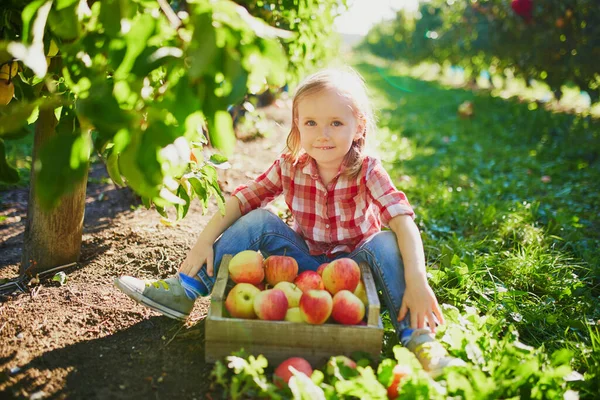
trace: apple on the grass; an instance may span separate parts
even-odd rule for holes
[[[281,281],[293,282],[298,273],[298,264],[294,258],[287,256],[283,256],[271,255],[264,260],[264,269],[266,281],[269,285],[274,286]]]
[[[274,289],[278,289],[284,292],[288,300],[288,308],[298,307],[300,298],[303,293],[301,289],[293,283],[284,281],[277,283],[274,287]]]
[[[263,281],[265,274],[263,265],[264,259],[261,253],[251,250],[246,250],[238,253],[231,258],[229,265],[229,274],[232,280],[236,283],[248,283],[256,285]]]
[[[330,263],[325,263],[321,264],[317,269],[316,271],[321,277],[322,275],[322,273],[323,269]]]
[[[360,280],[359,283],[353,293],[362,301],[366,308],[368,305],[368,299],[365,286],[363,280]]]
[[[325,290],[309,290],[308,292],[304,293],[300,299],[299,307],[304,321],[310,324],[322,324],[326,322],[332,312],[333,301],[330,293]]]
[[[285,360],[275,369],[274,374],[274,380],[277,386],[282,387],[284,382],[287,385],[289,381],[294,374],[289,367],[292,367],[299,372],[304,374],[308,377],[311,377],[313,371],[312,367],[309,362],[305,359],[300,357],[292,357]]]
[[[346,325],[355,325],[362,321],[365,314],[365,307],[362,301],[358,297],[348,290],[342,290],[333,295],[333,303],[331,317],[337,322]]]
[[[317,272],[308,270],[300,273],[295,279],[294,282],[301,291],[305,292],[309,290],[324,290],[324,285],[321,276]]]
[[[394,399],[398,398],[398,390],[400,386],[402,386],[403,380],[412,374],[411,368],[405,365],[397,364],[393,369],[392,373],[391,382],[387,389],[388,399]]]
[[[322,273],[322,279],[326,290],[330,292],[333,295],[342,290],[348,290],[354,292],[361,278],[360,269],[357,263],[353,260],[349,258],[340,258],[329,263],[324,269]]]
[[[258,288],[251,284],[247,283],[238,283],[232,288],[228,294],[225,302],[225,306],[230,315],[235,318],[255,319],[257,316],[254,310],[254,300],[256,296],[260,291]]]
[[[277,289],[266,289],[268,290],[261,291],[254,297],[254,310],[259,319],[264,320],[284,320],[288,307],[288,301],[284,291]]]
[[[300,311],[299,307],[292,307],[288,309],[285,317],[285,321],[297,323],[304,323],[304,320]]]

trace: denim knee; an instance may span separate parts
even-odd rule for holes
[[[240,222],[250,227],[264,227],[271,221],[281,222],[280,218],[271,212],[263,208],[257,208],[240,217]]]
[[[401,258],[400,251],[398,245],[397,238],[394,232],[390,231],[382,231],[373,235],[365,241],[364,247],[367,247],[371,252],[375,254],[377,259],[380,259],[382,255],[386,258],[393,257],[399,259]]]

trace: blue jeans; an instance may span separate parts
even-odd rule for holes
[[[205,264],[198,273],[198,277],[208,289],[207,293],[212,291],[220,262],[224,254],[235,254],[244,250],[260,250],[264,257],[271,255],[286,255],[294,258],[298,263],[300,272],[306,270],[317,270],[320,264],[330,262],[338,258],[347,257],[354,260],[358,263],[365,262],[371,267],[377,287],[382,290],[384,303],[390,313],[390,318],[398,334],[410,326],[410,319],[408,315],[400,322],[396,321],[400,309],[405,288],[404,270],[395,234],[390,231],[382,231],[373,235],[359,247],[350,253],[341,253],[332,258],[322,255],[310,255],[309,249],[303,238],[276,215],[264,209],[260,208],[248,213],[240,218],[221,235],[214,243],[214,270],[213,277],[208,276]]]

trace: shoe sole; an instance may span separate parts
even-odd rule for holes
[[[137,302],[142,304],[156,311],[157,311],[170,318],[178,320],[186,320],[189,315],[173,310],[153,301],[129,286],[120,281],[117,277],[114,281],[114,285],[123,292],[131,298]]]

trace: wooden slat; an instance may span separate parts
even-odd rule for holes
[[[319,325],[314,325],[284,321],[274,321],[252,320],[233,318],[221,318],[213,317],[210,321],[211,327],[206,332],[206,340],[219,341],[226,337],[233,342],[240,342],[251,341],[255,343],[263,343],[304,346],[316,342],[322,347],[334,346],[339,342],[348,342],[357,345],[370,335],[376,336],[380,327],[375,327],[356,325],[342,325],[330,323]]]
[[[380,313],[380,305],[376,287],[369,265],[366,263],[360,263],[361,273],[365,287],[368,303],[368,313],[367,324],[370,326],[381,326]]]
[[[234,351],[240,350],[242,347],[248,353],[256,356],[260,354],[264,355],[268,360],[270,365],[275,366],[290,357],[299,356],[304,358],[315,367],[320,367],[334,355],[345,355],[350,357],[355,350],[359,349],[369,354],[376,363],[379,359],[381,348],[381,339],[377,342],[370,340],[370,342],[362,343],[358,347],[355,342],[352,346],[345,347],[341,346],[333,348],[321,348],[301,347],[261,344],[247,343],[243,346],[233,349],[231,343],[225,342],[211,342],[210,346],[206,346],[205,355],[205,361],[211,363],[218,361],[222,361]]]
[[[224,255],[222,258],[217,275],[217,278],[215,282],[211,296],[211,301],[225,301],[225,292],[229,276],[228,269],[229,263],[233,257],[230,255]]]

